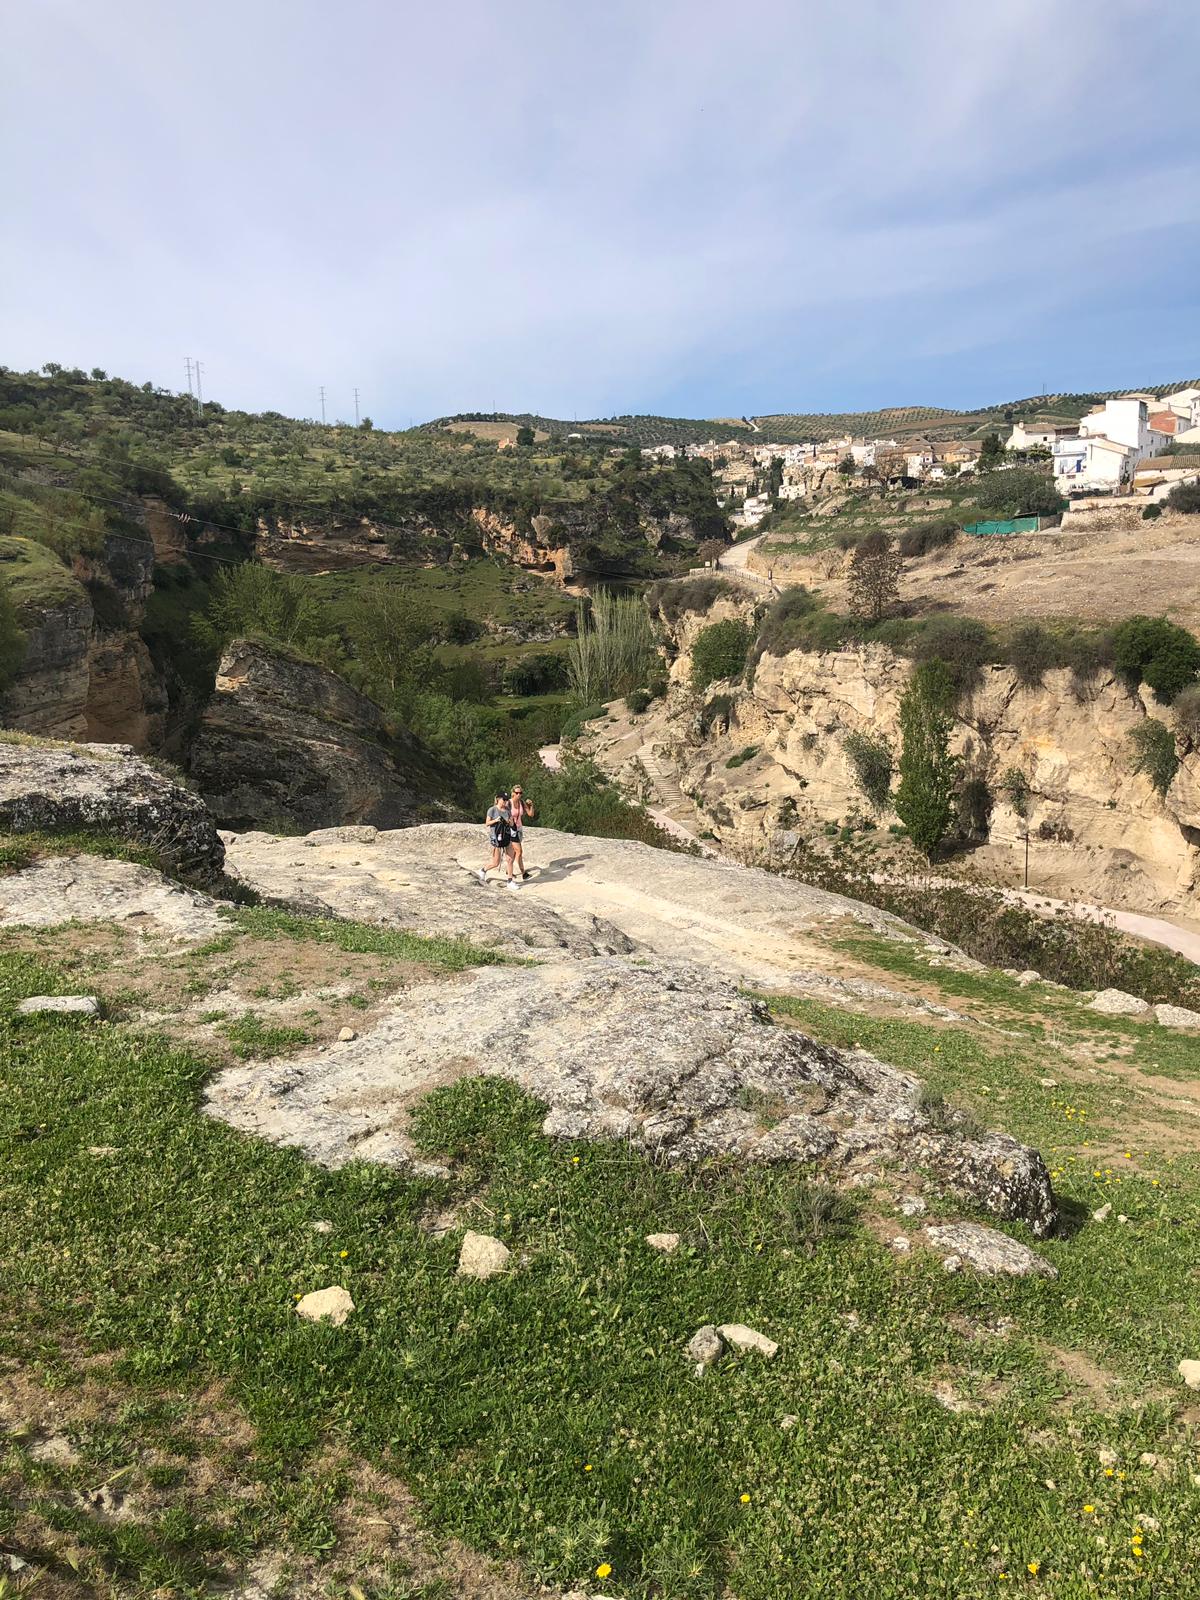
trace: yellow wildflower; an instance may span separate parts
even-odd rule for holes
[[[339,1252],[340,1259],[348,1259],[348,1250],[343,1250]]]
[[[1034,1560],[1027,1563],[1027,1569],[1031,1575],[1036,1576],[1040,1568],[1040,1563]]]
[[[1095,1506],[1092,1504],[1086,1504],[1082,1507],[1084,1514],[1090,1515],[1095,1513]]]
[[[740,1497],[740,1503],[744,1505],[750,1503],[751,1499],[751,1495],[748,1493],[742,1493]]]
[[[594,1469],[591,1463],[585,1463],[583,1470],[586,1472],[590,1472]]]
[[[605,1579],[610,1576],[612,1569],[610,1564],[606,1562],[601,1562],[596,1569],[596,1576],[601,1579]]]

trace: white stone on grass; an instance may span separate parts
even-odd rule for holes
[[[295,1311],[302,1319],[314,1322],[325,1321],[336,1327],[342,1326],[355,1308],[351,1295],[345,1288],[336,1285],[304,1295],[296,1304]]]
[[[20,1002],[17,1008],[18,1013],[22,1015],[47,1014],[65,1014],[95,1017],[100,1015],[100,1002],[95,996],[38,996],[30,997]]]
[[[681,1242],[679,1233],[668,1232],[647,1234],[644,1241],[653,1249],[664,1254],[671,1254],[677,1250]]]
[[[1120,1016],[1141,1016],[1147,1014],[1151,1008],[1146,1001],[1118,989],[1110,988],[1099,991],[1089,1003],[1089,1008],[1102,1014]]]
[[[743,1324],[724,1324],[718,1326],[716,1331],[722,1340],[729,1346],[740,1353],[752,1351],[762,1354],[766,1359],[772,1359],[778,1351],[778,1344],[761,1333]]]
[[[708,1366],[721,1359],[725,1352],[725,1345],[715,1326],[708,1324],[700,1327],[693,1335],[686,1347],[686,1354],[690,1360],[696,1364],[697,1371],[701,1372]]]
[[[1200,1029],[1200,1012],[1179,1006],[1159,1003],[1153,1007],[1157,1022],[1162,1026],[1179,1028]]]
[[[1105,1222],[1111,1214],[1112,1208],[1112,1202],[1107,1202],[1092,1213],[1093,1220],[1099,1223]]]
[[[347,1026],[340,1029],[338,1036],[338,1042],[351,1042],[357,1038],[357,1034],[355,1030]]]
[[[1037,1276],[1057,1278],[1057,1270],[1028,1247],[998,1231],[975,1223],[960,1222],[941,1225],[930,1225],[924,1230],[926,1237],[935,1248],[957,1256],[985,1276]]]
[[[495,1237],[466,1230],[461,1247],[458,1265],[458,1275],[481,1279],[487,1279],[506,1271],[510,1261],[510,1251],[500,1240]]]
[[[1179,1362],[1178,1367],[1179,1376],[1188,1387],[1200,1390],[1200,1360],[1183,1359]]]

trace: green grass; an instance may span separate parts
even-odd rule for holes
[[[249,907],[236,911],[236,922],[245,931],[259,938],[307,941],[329,944],[351,953],[383,955],[453,972],[488,964],[504,964],[507,958],[498,952],[474,945],[464,938],[427,937],[367,923],[303,916],[269,908]]]
[[[169,870],[164,857],[152,847],[110,835],[83,830],[66,830],[54,833],[39,831],[18,834],[0,833],[0,872],[21,870],[44,855],[89,854],[145,865],[164,872]]]
[[[0,575],[6,582],[19,615],[67,606],[83,607],[87,604],[87,593],[56,554],[44,545],[31,539],[10,535],[0,536]]]
[[[150,1408],[163,1388],[222,1379],[259,1431],[260,1469],[298,1486],[332,1443],[382,1462],[409,1482],[432,1526],[510,1556],[565,1590],[610,1564],[609,1595],[790,1600],[797,1595],[952,1600],[1025,1590],[1068,1600],[1141,1593],[1185,1597],[1200,1554],[1187,1436],[1175,1431],[1172,1372],[1179,1355],[1200,1350],[1200,1193],[1194,1159],[1132,1163],[1118,1191],[1063,1154],[1061,1187],[1075,1215],[1117,1192],[1132,1228],[1090,1227],[1038,1247],[1061,1271],[1056,1283],[949,1277],[922,1251],[900,1260],[843,1215],[826,1228],[807,1173],[716,1164],[693,1172],[661,1170],[620,1144],[572,1145],[542,1138],[540,1107],[502,1082],[469,1080],[429,1097],[415,1124],[424,1147],[458,1162],[454,1180],[422,1179],[368,1164],[327,1172],[197,1114],[205,1061],[111,1023],[80,1033],[49,1020],[15,1020],[11,1003],[58,981],[32,959],[0,951],[0,1049],[6,1062],[0,1140],[8,1156],[0,1191],[5,1353],[61,1331],[119,1353],[115,1376]],[[803,1000],[773,1002],[819,1036],[875,1050],[1025,1137],[1075,1136],[1035,1081],[1046,1055],[1028,1040],[987,1048],[968,1030],[859,1018]],[[201,1593],[200,1554],[221,1535],[181,1524],[121,1550],[125,1583]],[[483,1285],[455,1277],[457,1232],[436,1240],[417,1226],[426,1208],[475,1195],[470,1223],[503,1236],[520,1265]],[[698,1381],[681,1354],[688,1336],[708,1320],[744,1320],[781,1342],[777,1360],[731,1359]],[[1074,1399],[1047,1349],[1066,1342],[1124,1379],[1107,1415]],[[342,1330],[302,1324],[291,1311],[298,1294],[343,1282],[358,1308]],[[930,1393],[946,1375],[980,1410],[952,1416]],[[687,1241],[671,1259],[647,1250],[642,1235],[670,1229]],[[1016,1320],[1008,1338],[969,1338],[965,1328],[1003,1316]],[[301,1520],[315,1539],[332,1519],[319,1500]],[[1121,1476],[1106,1477],[1095,1452],[1117,1450]],[[1168,1465],[1160,1476],[1137,1464],[1150,1448]],[[1131,1555],[1133,1527],[1146,1527],[1144,1558]],[[120,1428],[110,1441],[114,1464],[126,1459]],[[1097,1104],[1097,1129],[1122,1114]]]

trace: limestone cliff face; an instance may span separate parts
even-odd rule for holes
[[[290,829],[361,823],[392,827],[413,821],[416,809],[415,779],[401,765],[405,752],[387,739],[381,709],[331,672],[275,646],[241,639],[227,648],[190,757],[190,772],[214,815],[225,826],[240,828],[272,824]]]
[[[1132,766],[1129,734],[1148,716],[1170,716],[1145,688],[1134,693],[1110,673],[1101,674],[1081,693],[1067,671],[1050,671],[1039,686],[1023,687],[1010,667],[985,668],[980,684],[960,705],[952,741],[967,775],[985,780],[994,802],[985,840],[971,857],[978,870],[1012,881],[1023,863],[1026,823],[1006,797],[1000,780],[1013,768],[1027,780],[1032,884],[1054,892],[1127,908],[1200,915],[1200,753],[1186,752],[1165,799]],[[752,686],[718,684],[700,698],[688,686],[691,643],[706,618],[684,617],[673,633],[681,652],[673,664],[671,694],[641,718],[592,727],[586,743],[603,767],[645,792],[647,770],[667,768],[725,849],[747,860],[776,854],[831,823],[870,813],[843,742],[851,731],[886,741],[895,758],[900,750],[899,703],[913,666],[883,646],[762,657]]]
[[[367,518],[350,518],[341,522],[287,521],[276,517],[259,520],[254,535],[254,554],[265,564],[281,571],[314,574],[337,571],[373,564],[443,564],[456,556],[465,560],[465,552],[456,549],[454,540],[421,520],[407,525],[384,523]]]
[[[54,587],[52,601],[18,600],[18,613],[27,641],[25,657],[16,678],[0,702],[0,724],[43,736],[127,744],[142,752],[160,745],[166,710],[166,689],[137,630],[153,583],[154,549],[150,542],[135,535],[110,533],[100,554],[75,558],[69,577],[64,571]]]
[[[550,517],[540,514],[532,518],[529,533],[523,533],[514,522],[487,508],[475,508],[470,515],[484,549],[529,570],[541,573],[565,585],[576,577],[574,560],[569,546],[553,539],[554,522]]]

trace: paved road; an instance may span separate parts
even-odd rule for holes
[[[749,554],[761,541],[763,534],[752,539],[732,545],[718,556],[718,564],[721,569],[728,570],[742,570],[746,568]]]

